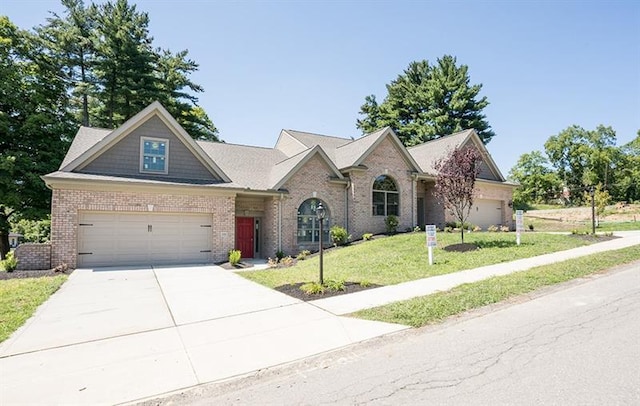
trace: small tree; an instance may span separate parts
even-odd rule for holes
[[[435,186],[437,194],[443,202],[444,206],[461,224],[465,223],[470,213],[473,203],[475,181],[480,172],[482,160],[482,156],[476,148],[467,147],[465,148],[456,148],[448,156],[437,161],[435,167],[438,172]],[[464,228],[461,228],[461,239],[464,244]]]
[[[609,192],[602,187],[602,184],[598,184],[594,191],[594,195],[595,211],[596,215],[595,222],[596,227],[600,227],[599,223],[600,219],[611,199]],[[589,206],[591,204],[591,196],[589,191],[585,191],[583,197],[586,203],[587,201]]]

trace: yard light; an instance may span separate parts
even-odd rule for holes
[[[319,231],[320,235],[319,242],[319,281],[322,286],[323,284],[323,226],[323,222],[326,212],[325,208],[323,207],[321,201],[316,209],[316,214],[319,221]]]
[[[592,234],[595,235],[595,227],[596,229],[595,222],[595,190],[594,186],[590,186],[589,189],[589,193],[591,197],[592,220]]]

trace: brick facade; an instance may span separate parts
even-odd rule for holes
[[[51,263],[54,267],[65,262],[70,268],[75,268],[77,264],[77,239],[78,217],[80,211],[96,211],[147,212],[152,204],[154,212],[169,213],[211,213],[213,217],[212,252],[214,261],[221,261],[226,259],[229,250],[234,248],[235,238],[235,225],[233,220],[235,213],[235,198],[231,196],[217,196],[144,192],[126,191],[100,191],[57,189],[53,191],[52,200]]]
[[[385,216],[374,216],[372,210],[373,204],[372,189],[375,179],[381,175],[390,176],[395,182],[399,192],[399,223],[398,230],[403,231],[408,228],[412,228],[416,223],[414,210],[416,191],[416,186],[411,174],[411,169],[391,140],[387,137],[378,146],[362,163],[368,169],[351,171],[350,175],[351,183],[349,194],[349,232],[356,238],[360,238],[365,233],[382,233],[386,231]]]
[[[15,256],[18,261],[17,270],[48,270],[52,268],[51,263],[51,244],[47,243],[23,243],[18,246],[15,251]]]

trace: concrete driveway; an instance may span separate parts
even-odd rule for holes
[[[22,328],[0,346],[0,404],[44,403],[49,404],[113,404],[141,399],[208,382],[225,379],[331,350],[374,337],[402,330],[403,326],[340,317],[257,284],[216,266],[150,267],[134,269],[114,269],[76,270],[62,288],[50,298]]]

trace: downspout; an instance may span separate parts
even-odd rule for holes
[[[282,205],[283,195],[281,192],[280,196],[280,200],[278,202],[278,251],[282,251]]]
[[[412,185],[411,192],[412,190],[411,197],[411,214],[412,212],[411,223],[412,223],[411,228],[413,229],[417,224],[416,207],[415,209],[417,196],[415,191],[415,187],[417,176],[415,173],[411,175],[412,180],[411,185]]]
[[[347,230],[347,234],[351,233],[350,232],[349,217],[349,201],[348,196],[349,198],[349,192],[348,192],[351,185],[351,182],[349,178],[345,187],[344,193],[345,197],[345,211],[344,215],[345,221],[345,227]]]

